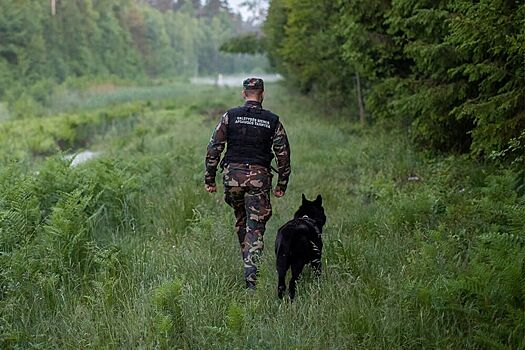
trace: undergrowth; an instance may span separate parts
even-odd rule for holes
[[[343,115],[318,117],[320,112],[307,100],[289,95],[278,86],[269,86],[265,105],[281,116],[292,145],[293,174],[286,197],[272,200],[275,211],[265,234],[266,245],[257,292],[243,290],[242,263],[233,228],[233,215],[220,194],[210,195],[203,192],[203,157],[209,136],[224,107],[239,103],[233,90],[173,100],[135,103],[97,111],[3,124],[0,139],[19,153],[3,153],[0,171],[0,348],[77,348],[316,349],[525,348],[525,198],[515,185],[516,171],[459,157],[433,158],[414,152],[404,136],[355,127]],[[277,228],[293,216],[303,192],[310,198],[322,193],[328,218],[324,235],[323,276],[317,281],[308,269],[299,284],[298,299],[293,303],[277,300],[272,246]],[[64,158],[56,141],[70,134],[67,148],[75,149],[78,141],[88,136],[89,146],[104,152],[95,160],[73,167]],[[35,155],[35,148],[16,135],[29,135],[47,140],[40,155]]]

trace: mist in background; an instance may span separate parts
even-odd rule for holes
[[[127,0],[105,1],[90,0],[78,1],[50,0],[3,0],[0,6],[0,31],[3,35],[0,50],[0,117],[10,116],[19,117],[44,113],[49,107],[58,86],[75,89],[87,87],[93,82],[104,83],[130,84],[137,81],[174,80],[205,76],[213,77],[230,74],[260,74],[269,70],[268,59],[262,54],[249,55],[220,52],[221,45],[232,38],[251,33],[258,33],[265,15],[266,1],[182,0]]]

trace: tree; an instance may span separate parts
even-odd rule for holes
[[[30,0],[4,0],[0,13],[0,97],[25,113],[38,104],[44,105],[54,84],[63,82],[72,77],[96,77],[114,75],[125,78],[137,78],[147,74],[152,77],[171,75],[191,76],[200,73],[206,74],[225,73],[245,69],[250,70],[261,62],[261,57],[252,58],[218,52],[219,46],[232,37],[246,30],[239,17],[229,12],[225,1],[212,0],[206,3],[209,18],[202,16],[200,0],[188,0],[173,2],[169,0],[56,0],[52,1]]]
[[[272,0],[264,27],[267,51],[272,65],[285,75],[292,84],[304,92],[323,94],[327,91],[342,91],[342,95],[332,94],[330,104],[337,104],[351,89],[354,71],[362,84],[368,114],[377,123],[404,128],[421,147],[440,152],[467,152],[482,157],[511,147],[525,127],[525,61],[525,4],[512,0],[481,0],[473,3],[465,0],[401,0],[397,1],[379,0],[326,1]]]
[[[222,12],[224,12],[229,13],[230,11],[226,0],[206,0],[206,1],[203,7],[202,12],[206,17],[214,17],[218,15]]]
[[[175,6],[175,1],[173,0],[146,0],[146,2],[150,4],[153,7],[157,9],[162,12],[167,12],[165,11],[173,10]]]
[[[454,47],[460,59],[449,72],[450,77],[462,80],[468,87],[463,102],[451,111],[451,115],[458,120],[471,119],[475,126],[472,130],[472,152],[477,155],[487,155],[494,151],[504,150],[513,139],[518,139],[525,126],[525,6],[524,2],[499,0],[495,1],[484,0],[474,3],[462,0],[456,0],[449,6],[454,13],[449,20],[450,32],[444,43]]]
[[[271,0],[266,20],[263,26],[263,31],[266,38],[266,50],[271,66],[284,73],[284,68],[282,62],[280,53],[283,48],[284,44],[283,42],[285,37],[285,27],[287,23],[289,11],[284,0]]]
[[[271,62],[287,77],[293,86],[304,92],[316,92],[323,97],[327,104],[332,106],[337,105],[341,106],[345,96],[354,91],[353,70],[346,67],[340,48],[343,43],[342,38],[339,34],[337,25],[339,18],[340,5],[336,2],[327,0],[317,1],[285,0],[273,0],[270,5],[267,21],[264,28],[267,48]]]

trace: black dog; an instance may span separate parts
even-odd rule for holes
[[[326,218],[322,204],[322,198],[319,194],[315,201],[308,201],[303,193],[302,198],[302,203],[292,220],[280,227],[278,231],[275,244],[277,272],[278,272],[278,296],[282,299],[286,289],[285,278],[288,269],[291,267],[292,272],[292,276],[289,283],[289,296],[293,300],[295,296],[296,286],[297,280],[305,265],[310,263],[313,268],[318,275],[320,274],[322,249],[323,245],[321,236],[323,226],[326,222]]]

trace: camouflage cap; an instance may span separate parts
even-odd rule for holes
[[[246,90],[264,90],[264,83],[262,79],[258,78],[248,78],[243,81],[243,88]]]

